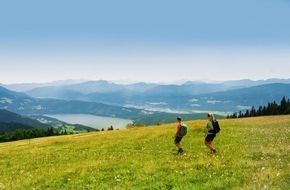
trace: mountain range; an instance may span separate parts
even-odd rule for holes
[[[203,117],[201,113],[210,111],[225,116],[230,113],[241,111],[267,104],[268,102],[279,101],[284,97],[290,98],[290,79],[270,79],[268,80],[254,81],[248,80],[217,82],[210,83],[190,81],[180,84],[135,83],[129,84],[119,84],[106,81],[79,81],[75,82],[71,81],[67,82],[43,84],[25,84],[3,85],[0,88],[0,108],[20,114],[25,115],[64,114],[91,114],[101,116],[107,116],[128,119],[149,124],[155,124],[161,122],[171,122],[172,120],[167,118],[175,118],[176,115],[183,115],[191,119]]]

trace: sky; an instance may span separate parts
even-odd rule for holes
[[[284,0],[179,0],[146,0],[141,1],[131,0],[51,0],[47,1],[31,0],[0,0],[0,83],[4,84],[21,83],[39,83],[70,79],[77,79],[94,80],[159,82],[170,83],[187,80],[215,81],[238,80],[242,79],[263,80],[271,78],[279,78],[286,79],[290,78],[290,0]]]

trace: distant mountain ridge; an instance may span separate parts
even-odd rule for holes
[[[104,80],[99,80],[95,81],[79,79],[80,80],[66,80],[58,81],[43,83],[28,83],[6,84],[0,84],[0,85],[10,90],[20,92],[28,92],[32,90],[37,88],[48,87],[62,87],[66,86],[70,88],[69,86],[73,86],[77,87],[82,86],[87,86],[87,90],[90,89],[94,89],[97,87],[94,85],[99,85],[100,88],[104,87],[107,88],[109,84],[112,84],[112,87],[120,86],[120,88],[137,89],[138,85],[141,88],[150,86],[167,85],[163,84],[155,83],[136,82],[132,82],[128,84],[123,84],[111,82]],[[203,84],[211,84],[215,85],[219,84],[223,84],[224,88],[231,89],[242,88],[260,85],[265,84],[277,83],[281,83],[290,84],[290,78],[288,79],[271,78],[266,80],[258,80],[256,81],[248,79],[237,80],[219,81],[203,82],[205,81],[186,81],[180,84],[175,83],[167,84],[168,85],[182,85]]]
[[[290,84],[290,79],[271,79],[267,80],[253,81],[249,80],[229,81],[218,83],[187,82],[181,85],[177,85],[173,84],[165,85],[141,83],[137,83],[126,85],[122,85],[111,83],[107,81],[92,81],[81,83],[62,86],[37,88],[26,93],[29,95],[35,97],[45,97],[69,100],[76,100],[103,103],[111,105],[131,107],[153,111],[161,111],[168,108],[182,111],[188,111],[197,109],[208,110],[233,111],[237,111],[241,108],[247,108],[252,106],[256,106],[280,99],[284,96],[288,96],[287,84]],[[269,85],[270,90],[264,95],[262,91],[267,85]],[[284,84],[284,87],[280,86],[277,84]],[[282,90],[285,94],[279,93]],[[252,94],[251,96],[247,96],[247,94]],[[256,87],[260,90],[255,90]],[[251,93],[252,90],[256,93]]]
[[[63,80],[50,82],[42,83],[25,83],[7,84],[1,84],[0,82],[0,86],[2,86],[13,91],[22,92],[28,91],[34,88],[40,87],[51,86],[55,86],[66,85],[80,83],[87,81],[88,80],[84,80],[78,79],[80,80]]]
[[[101,103],[120,106],[134,105],[135,107],[142,106],[146,103],[148,104],[152,103],[154,104],[161,102],[165,99],[173,98],[185,96],[191,96],[218,92],[251,87],[263,84],[281,83],[290,84],[290,79],[270,79],[266,80],[254,81],[249,80],[227,81],[225,82],[209,83],[190,81],[180,85],[174,84],[162,85],[164,84],[146,83],[120,84],[113,83],[106,81],[89,81],[78,83],[65,85],[40,87],[24,92],[32,97],[39,98],[51,98],[67,100],[77,100]]]
[[[21,93],[16,92],[0,87],[0,109],[4,109],[20,114],[25,115],[29,115],[34,114],[32,115],[47,114],[92,114],[102,116],[107,116],[123,118],[130,118],[139,114],[143,111],[132,108],[128,108],[117,106],[112,106],[101,103],[93,102],[88,102],[77,100],[71,100],[69,101],[60,99],[42,98],[35,98],[25,95],[25,96]]]
[[[136,83],[130,84],[117,84],[106,81],[89,81],[78,83],[55,86],[48,86],[35,88],[25,93],[12,91],[2,87],[0,89],[0,108],[6,109],[13,112],[26,115],[35,114],[90,114],[102,116],[122,118],[137,121],[141,120],[146,121],[150,124],[150,121],[159,122],[157,121],[167,122],[169,117],[165,117],[166,114],[171,117],[182,114],[186,114],[190,117],[196,117],[198,113],[202,113],[210,111],[226,116],[229,113],[241,111],[251,108],[251,106],[261,106],[265,105],[269,102],[280,101],[283,96],[290,98],[290,79],[271,79],[263,81],[253,81],[249,80],[231,81],[220,83],[211,83],[195,82],[189,81],[181,85],[173,84]]]
[[[290,98],[290,84],[274,83],[270,84],[266,84],[245,88],[225,91],[199,95],[194,97],[197,101],[194,102],[197,104],[201,102],[197,100],[204,100],[203,104],[199,105],[209,109],[213,107],[218,107],[225,111],[230,110],[238,112],[239,110],[243,111],[244,110],[249,109],[253,106],[257,108],[259,106],[267,105],[267,103],[275,101],[277,102],[282,100],[283,97]]]

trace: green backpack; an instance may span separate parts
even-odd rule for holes
[[[187,125],[184,123],[182,123],[181,126],[180,134],[183,136],[185,136],[187,133]]]

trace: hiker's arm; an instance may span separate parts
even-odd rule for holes
[[[209,130],[213,130],[213,126],[211,125],[210,127],[210,122],[208,122],[206,128]]]
[[[180,133],[181,127],[179,126],[178,125],[176,135],[179,135]]]

